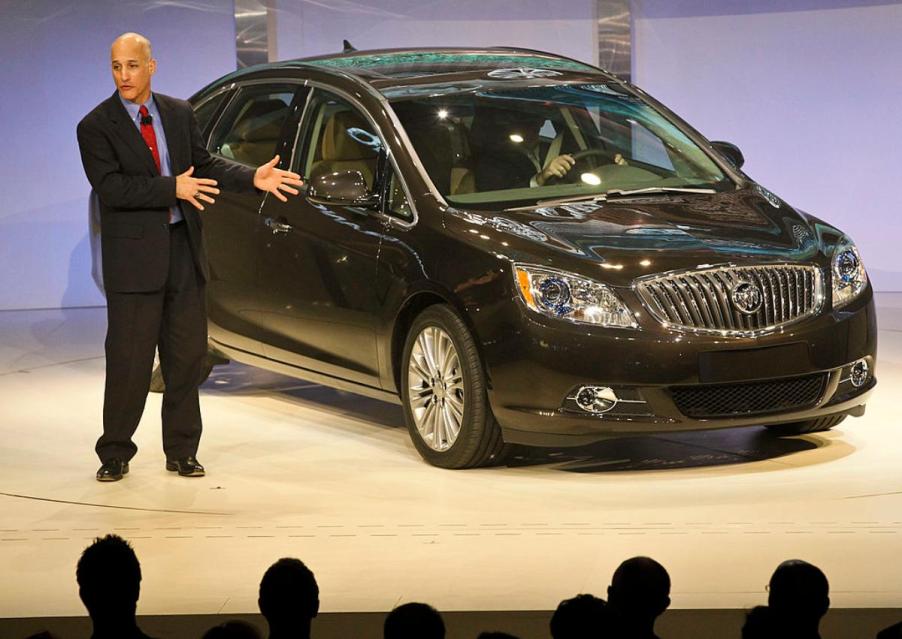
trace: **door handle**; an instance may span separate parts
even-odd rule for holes
[[[265,218],[264,223],[267,227],[271,229],[273,234],[286,233],[291,231],[293,227],[291,225],[278,221],[277,221],[272,218]]]

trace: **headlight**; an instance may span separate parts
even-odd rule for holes
[[[847,304],[860,294],[867,285],[867,275],[858,250],[850,238],[843,236],[835,247],[831,263],[833,307],[838,308]]]
[[[638,326],[632,314],[618,297],[609,287],[589,279],[562,271],[529,265],[514,264],[514,274],[518,290],[523,300],[530,309],[551,317],[577,322],[610,327],[625,328],[634,328]]]

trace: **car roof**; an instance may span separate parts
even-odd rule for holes
[[[481,79],[492,71],[509,70],[527,77],[539,70],[538,78],[550,76],[572,80],[579,77],[597,80],[617,79],[612,74],[584,62],[537,50],[505,47],[473,48],[446,47],[442,48],[420,48],[386,49],[359,51],[353,50],[337,54],[324,55],[256,65],[229,74],[213,83],[218,86],[226,82],[239,80],[251,74],[268,71],[315,69],[325,72],[349,76],[383,93],[391,94],[393,89],[417,84],[467,81]]]

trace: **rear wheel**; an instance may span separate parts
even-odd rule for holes
[[[511,448],[503,443],[500,427],[495,420],[487,399],[485,375],[474,340],[462,319],[449,305],[435,305],[427,308],[415,319],[408,333],[401,361],[401,391],[406,421],[413,443],[423,458],[433,465],[445,468],[460,469],[501,463]]]
[[[839,415],[831,415],[804,421],[781,424],[767,425],[768,430],[777,435],[788,436],[819,432],[828,430],[837,425],[845,419],[846,415],[841,414]]]

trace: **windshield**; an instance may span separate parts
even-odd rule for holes
[[[733,184],[707,154],[665,117],[637,97],[613,83],[537,86],[498,90],[471,89],[425,92],[392,100],[392,105],[434,185],[450,203],[480,208],[494,209],[525,205],[551,199],[581,198],[610,191],[659,188],[731,189]]]

